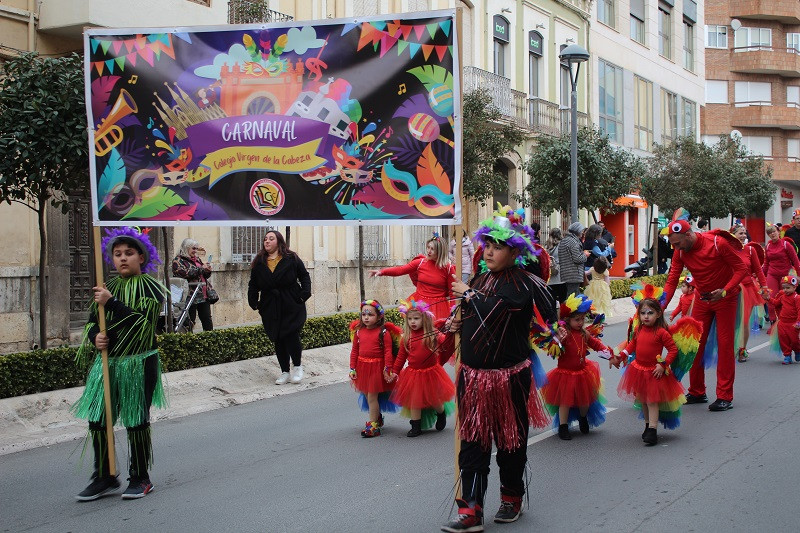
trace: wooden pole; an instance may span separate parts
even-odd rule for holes
[[[652,275],[654,276],[658,274],[658,251],[660,235],[659,236],[658,222],[658,218],[652,218],[652,224],[654,236],[653,241],[653,252],[652,256],[653,264],[653,270]]]
[[[109,463],[109,474],[116,477],[115,445],[111,404],[110,387],[110,380],[108,358],[108,351],[106,347],[102,351],[102,367],[107,443]],[[103,265],[101,239],[100,226],[94,225],[94,235],[95,266],[96,274],[96,286],[103,286],[104,282],[103,277]],[[106,325],[104,305],[98,304],[98,323],[99,331],[105,334],[106,330]]]
[[[455,156],[462,163],[459,167],[462,173],[460,181],[458,194],[462,204],[462,234],[456,236],[456,271],[459,281],[462,276],[462,255],[461,242],[462,236],[466,231],[468,222],[468,202],[464,201],[463,192],[463,139]],[[462,62],[463,56],[462,50],[463,8],[459,7],[456,11],[456,28],[458,56],[458,70],[457,74],[459,81],[459,88],[461,92],[460,105],[458,111],[460,119],[459,124],[463,122],[463,66]],[[460,448],[460,430],[458,404],[458,398],[456,397],[454,433],[454,472],[455,498],[461,498],[459,458]],[[460,369],[460,348],[461,338],[460,331],[455,334],[455,371],[456,383],[458,382]],[[456,320],[461,320],[461,309],[459,305],[455,316]]]

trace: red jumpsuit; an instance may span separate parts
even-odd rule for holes
[[[800,353],[800,332],[795,328],[795,324],[800,323],[800,296],[795,292],[787,295],[781,290],[770,299],[770,304],[775,308],[778,318],[777,327],[778,337],[782,353],[785,356],[791,355],[792,351],[796,353]]]
[[[370,329],[363,327],[357,330],[354,335],[350,358],[350,368],[356,369],[356,379],[351,383],[357,391],[364,393],[379,393],[391,390],[393,385],[385,381],[383,371],[385,367],[392,368],[393,363],[392,346],[392,339],[390,333],[384,328],[380,326]],[[382,331],[384,336],[381,350],[381,342],[379,337]]]
[[[703,353],[712,323],[716,317],[718,347],[717,382],[716,393],[719,400],[732,401],[735,375],[735,359],[734,344],[737,301],[740,290],[739,285],[748,273],[748,269],[738,252],[726,238],[712,231],[695,235],[697,239],[691,250],[685,252],[676,249],[673,256],[668,279],[665,286],[666,300],[665,306],[669,303],[678,284],[681,273],[685,266],[692,274],[697,292],[704,293],[724,288],[726,296],[720,300],[712,301],[703,300],[698,296],[695,302],[692,316],[703,324],[703,331],[697,356],[690,371],[689,394],[700,396],[706,393],[703,359]]]
[[[663,328],[650,327],[642,325],[636,331],[632,339],[622,352],[625,356],[635,352],[635,359],[626,369],[618,385],[618,393],[621,398],[644,403],[657,403],[680,404],[685,403],[684,388],[677,380],[672,373],[666,373],[658,379],[652,374],[661,355],[666,347],[667,353],[663,363],[666,370],[677,356],[677,348],[669,331]]]
[[[454,347],[454,335],[437,334],[438,349],[433,352],[424,341],[424,332],[412,332],[412,337],[408,342],[408,349],[404,338],[401,342],[399,353],[394,363],[393,372],[399,375],[391,399],[393,403],[408,409],[422,409],[434,407],[439,407],[446,402],[453,400],[455,393],[455,387],[451,379],[442,367],[452,355]],[[407,360],[408,366],[403,368]]]
[[[568,327],[568,334],[562,343],[563,351],[559,357],[557,367],[547,374],[548,383],[541,388],[545,402],[553,413],[552,407],[567,405],[571,407],[585,407],[597,400],[600,387],[600,372],[598,363],[586,359],[589,349],[596,351],[611,351],[600,340],[581,330],[574,330]]]
[[[674,320],[679,314],[682,316],[691,316],[692,309],[696,294],[696,291],[692,289],[691,291],[681,295],[678,306],[673,311],[670,315],[670,320]]]
[[[408,264],[402,266],[385,268],[379,271],[381,276],[396,276],[409,275],[417,290],[408,297],[417,301],[423,301],[429,305],[436,319],[448,317],[452,306],[451,300],[452,296],[451,285],[455,271],[455,267],[449,263],[444,267],[440,268],[420,254]]]
[[[788,274],[792,266],[799,275],[800,273],[800,263],[793,243],[790,239],[783,237],[776,242],[770,241],[766,244],[764,264],[762,266],[762,271],[766,276],[766,283],[773,295],[781,290],[781,279]],[[769,319],[773,322],[776,318],[775,310],[771,305],[768,306],[769,312]]]

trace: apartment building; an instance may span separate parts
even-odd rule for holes
[[[799,205],[800,189],[800,3],[789,0],[711,0],[706,3],[705,35],[706,67],[706,105],[701,114],[702,137],[705,142],[715,143],[721,135],[731,135],[740,138],[744,146],[753,153],[763,156],[773,168],[773,178],[779,186],[773,207],[765,213],[755,213],[745,219],[750,234],[754,240],[764,242],[765,222],[787,222],[791,220],[792,212]]]
[[[703,3],[692,0],[597,0],[594,4],[594,15],[590,32],[591,52],[590,67],[594,84],[591,89],[591,115],[596,125],[609,136],[614,143],[644,157],[651,154],[654,144],[670,143],[679,136],[691,136],[700,140],[699,117],[704,101],[704,80],[705,66],[702,29],[704,24]],[[630,207],[621,213],[603,216],[606,225],[616,237],[618,258],[611,270],[611,275],[623,275],[624,266],[638,259],[641,248],[646,247],[652,237],[648,230],[650,217],[658,215],[657,207],[653,210],[634,194],[617,202]]]

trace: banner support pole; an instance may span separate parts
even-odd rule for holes
[[[456,246],[456,270],[459,281],[462,277],[462,259],[461,240],[466,232],[468,221],[468,202],[464,201],[463,193],[463,143],[459,143],[461,150],[456,153],[456,157],[462,162],[459,166],[462,174],[459,180],[458,196],[462,201],[462,220],[461,225],[462,235],[455,236]],[[455,496],[458,500],[461,496],[459,457],[461,444],[458,402],[458,397],[456,392],[454,435],[454,474]],[[458,58],[458,68],[459,88],[463,94],[463,66],[462,62],[463,56],[462,50],[463,8],[459,7],[456,10],[456,27]],[[458,330],[455,334],[455,375],[456,385],[458,384],[461,362],[460,352],[461,334]],[[463,98],[459,98],[460,105],[458,110],[460,119],[459,124],[463,125]],[[462,317],[460,303],[454,316],[458,321]]]

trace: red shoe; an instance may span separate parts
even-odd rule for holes
[[[481,507],[477,505],[473,508],[469,507],[466,501],[457,498],[456,503],[459,507],[458,512],[458,517],[447,524],[441,527],[441,530],[449,533],[480,532],[484,532],[483,521],[483,515]]]

